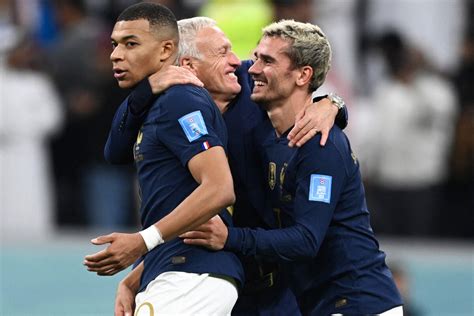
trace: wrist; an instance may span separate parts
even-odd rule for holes
[[[139,233],[142,237],[148,250],[148,252],[152,250],[156,247],[164,242],[160,231],[155,225],[151,225],[151,226],[141,231],[139,231]]]
[[[133,280],[129,278],[126,278],[119,282],[119,286],[118,287],[126,288],[135,293],[138,291],[140,284],[140,278],[136,279],[138,280],[133,279]]]
[[[331,102],[337,109],[338,111],[342,110],[345,106],[345,102],[344,102],[343,98],[336,94],[331,92],[331,93],[328,94],[327,97]]]

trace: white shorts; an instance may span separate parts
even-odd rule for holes
[[[379,314],[379,315],[388,316],[403,316],[403,308],[402,306],[398,306],[398,307],[393,308],[389,310]]]
[[[379,314],[377,315],[386,316],[403,316],[403,307],[401,306],[397,306],[399,307],[396,307],[386,311]],[[344,314],[332,314],[332,316],[341,316]]]
[[[144,291],[136,295],[135,300],[136,305],[135,316],[174,315],[230,315],[233,307],[238,297],[237,288],[229,281],[220,278],[209,276],[209,274],[201,274],[171,271],[163,273],[149,283]]]

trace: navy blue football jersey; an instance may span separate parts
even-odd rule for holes
[[[253,138],[254,130],[269,119],[266,112],[250,99],[254,83],[247,71],[253,61],[243,61],[241,65],[236,72],[241,88],[239,95],[231,101],[223,115],[229,135],[228,151],[230,168],[233,176],[236,199],[233,216],[234,226],[243,227],[252,227],[275,228],[276,222],[271,213],[270,201],[265,198],[265,191],[264,182],[261,176],[262,169],[259,154],[255,149]],[[239,256],[244,267],[246,283],[233,310],[232,315],[300,315],[296,300],[284,279],[280,278],[279,263],[265,258],[254,256]]]
[[[298,301],[303,314],[310,315],[328,315],[332,313],[355,314],[375,314],[403,304],[392,278],[391,274],[385,263],[385,254],[379,250],[379,245],[370,226],[369,215],[365,200],[365,195],[357,160],[344,133],[337,127],[332,128],[326,147],[319,146],[320,136],[313,138],[301,148],[288,148],[287,133],[278,138],[269,121],[256,130],[255,139],[260,152],[264,172],[262,176],[266,182],[266,190],[272,206],[271,212],[281,228],[272,230],[256,229],[229,228],[229,235],[225,249],[253,256],[258,255],[278,260],[284,264],[284,270]]]
[[[137,170],[141,201],[140,214],[143,227],[147,228],[168,214],[196,189],[198,184],[192,176],[187,166],[190,159],[211,147],[218,146],[226,147],[227,135],[225,124],[219,111],[206,90],[192,85],[180,85],[171,87],[159,96],[149,111],[138,134],[133,150],[134,158]],[[233,253],[225,251],[211,251],[204,248],[184,244],[180,238],[175,238],[157,247],[144,256],[144,269],[141,281],[141,290],[160,274],[167,271],[179,271],[197,273],[213,273],[232,277],[241,283],[243,282],[243,271],[239,260]]]

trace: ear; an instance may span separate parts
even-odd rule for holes
[[[181,57],[180,57],[178,62],[180,67],[186,68],[186,69],[190,70],[193,74],[197,76],[197,72],[195,63],[193,58],[188,56],[183,56]]]
[[[299,86],[303,86],[310,83],[310,81],[313,75],[313,70],[311,66],[304,66],[299,69],[299,73],[296,79],[296,85]]]
[[[175,43],[171,40],[166,40],[161,42],[160,53],[160,61],[163,62],[170,58],[175,52],[176,48]]]

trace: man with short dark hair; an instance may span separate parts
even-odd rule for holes
[[[178,235],[206,221],[223,209],[234,202],[233,183],[225,151],[227,136],[225,125],[222,117],[207,91],[194,85],[177,85],[167,89],[154,101],[145,117],[133,150],[141,196],[141,220],[144,230],[133,234],[116,233],[93,240],[95,244],[112,243],[108,248],[94,255],[86,256],[85,264],[89,270],[103,274],[113,274],[132,264],[138,257],[143,256],[131,274],[141,276],[134,279],[136,288],[140,292],[136,297],[136,314],[229,314],[237,298],[237,287],[244,282],[241,263],[234,254],[226,251],[217,252],[184,244]],[[118,18],[111,35],[113,50],[110,57],[113,65],[114,75],[122,89],[135,87],[140,81],[174,63],[177,55],[179,37],[176,19],[170,10],[161,5],[149,3],[139,3],[124,10]]]

